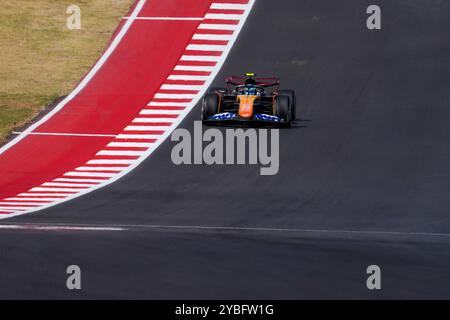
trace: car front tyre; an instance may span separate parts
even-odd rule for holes
[[[290,101],[289,96],[282,95],[278,95],[275,99],[274,104],[274,115],[284,120],[283,124],[287,127],[291,127],[291,117],[292,113]]]
[[[209,93],[204,96],[202,106],[202,120],[205,121],[209,119],[209,117],[210,117],[218,113],[219,111],[220,98],[218,94],[213,93]]]

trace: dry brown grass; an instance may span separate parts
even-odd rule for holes
[[[70,1],[60,0],[2,0],[0,12],[0,143],[5,137],[14,128],[22,125],[31,119],[47,105],[59,96],[68,94],[99,57],[106,46],[116,26],[132,5],[133,0],[74,0]],[[68,30],[66,26],[66,8],[72,4],[77,4],[82,10],[82,30]]]

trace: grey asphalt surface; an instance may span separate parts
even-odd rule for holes
[[[0,231],[0,298],[109,298],[200,299],[397,298],[450,298],[450,41],[449,2],[437,0],[380,0],[383,27],[382,31],[368,31],[365,25],[367,7],[373,2],[362,0],[277,0],[257,0],[249,19],[215,84],[219,86],[227,75],[253,71],[261,75],[281,77],[284,87],[297,90],[299,120],[292,128],[281,131],[279,175],[260,177],[258,166],[174,166],[169,158],[174,143],[166,142],[140,167],[114,185],[58,207],[7,221],[13,223],[112,225],[132,225],[127,231],[105,232]],[[83,291],[74,293],[65,289],[66,266],[79,264],[83,272]],[[374,263],[382,268],[382,291],[373,292],[366,289],[366,267]],[[181,125],[191,130],[200,113],[200,106]],[[154,228],[155,225],[178,226],[227,227],[231,229]]]

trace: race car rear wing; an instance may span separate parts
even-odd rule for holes
[[[277,86],[277,87],[276,91],[280,85],[280,81],[278,78],[272,77],[254,77],[256,78],[252,78],[256,81],[256,85],[266,88],[270,87]],[[244,85],[247,78],[243,77],[233,76],[229,76],[231,77],[226,78],[226,81],[227,85],[237,86]]]

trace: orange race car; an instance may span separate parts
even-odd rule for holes
[[[225,122],[244,123],[257,122],[274,124],[280,126],[290,126],[292,122],[296,120],[296,96],[294,90],[279,90],[280,82],[278,78],[256,78],[254,73],[247,73],[245,77],[230,77],[226,79],[227,88],[218,87],[210,88],[203,98],[202,109],[202,119],[204,124],[216,124]]]

